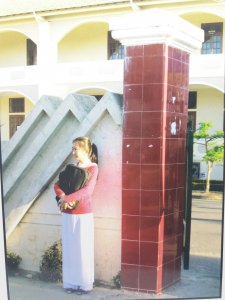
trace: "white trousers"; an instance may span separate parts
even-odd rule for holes
[[[63,276],[63,288],[71,288],[75,289],[79,288],[89,292],[93,288],[94,276],[94,230],[93,213],[83,214],[77,215],[62,213],[62,254]]]

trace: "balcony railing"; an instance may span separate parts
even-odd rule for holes
[[[0,87],[13,86],[24,85],[37,84],[39,79],[39,77],[38,66],[21,66],[17,67],[8,67],[0,68]]]
[[[224,60],[224,54],[213,54],[201,55],[193,54],[191,55],[190,56],[190,83],[202,83],[211,85],[222,90],[224,89],[224,72],[225,74],[224,65],[225,67]]]
[[[200,55],[192,54],[190,57],[190,77],[215,77],[224,76],[224,54],[214,54]]]
[[[48,82],[52,84],[56,84],[63,83],[63,84],[76,82],[76,83],[83,82],[104,82],[123,81],[123,60],[110,60],[108,61],[94,61],[90,62],[68,63],[59,64],[48,66],[28,66],[16,67],[0,68],[0,87],[37,84],[44,83]]]
[[[109,60],[107,61],[96,61],[72,63],[57,64],[49,66],[28,66],[16,67],[0,68],[0,88],[10,87],[23,85],[38,85],[42,83],[57,84],[85,83],[123,82],[123,60]],[[204,55],[191,54],[190,59],[190,83],[202,83],[203,80],[208,84],[212,83],[214,86],[216,81],[220,85],[224,84],[224,54]]]
[[[190,59],[190,77],[217,77],[224,76],[224,54],[207,54],[203,55],[191,54]]]

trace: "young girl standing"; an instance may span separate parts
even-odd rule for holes
[[[80,137],[73,140],[72,152],[77,166],[81,168],[85,168],[88,172],[90,176],[85,186],[81,189],[71,194],[67,195],[59,187],[58,182],[55,183],[54,188],[56,195],[60,198],[59,203],[62,210],[62,254],[63,276],[63,286],[68,293],[77,292],[77,294],[87,293],[93,289],[94,275],[94,227],[92,207],[92,195],[96,182],[98,174],[98,168],[97,163],[98,161],[96,145],[92,144],[88,137]],[[75,209],[63,209],[72,201],[80,201]]]

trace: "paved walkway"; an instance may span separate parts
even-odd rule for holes
[[[48,283],[24,277],[9,277],[10,296],[10,300],[47,300],[80,299],[90,299],[94,300],[115,299],[119,300],[126,299],[152,299],[175,298],[209,298],[220,297],[220,275],[221,233],[222,205],[222,198],[221,194],[217,193],[211,199],[203,197],[196,193],[193,201],[192,210],[191,253],[189,270],[182,270],[181,279],[177,284],[165,290],[161,295],[149,294],[142,294],[104,287],[95,287],[93,291],[89,294],[80,296],[73,294],[67,295],[62,288],[61,284]]]

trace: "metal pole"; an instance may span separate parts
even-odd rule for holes
[[[186,176],[186,194],[185,209],[184,214],[185,226],[185,230],[184,235],[185,233],[184,242],[183,264],[184,269],[189,269],[190,250],[191,230],[191,223],[192,201],[192,176],[193,154],[193,132],[192,128],[191,123],[188,123],[187,134],[187,154],[186,169],[187,167]]]

